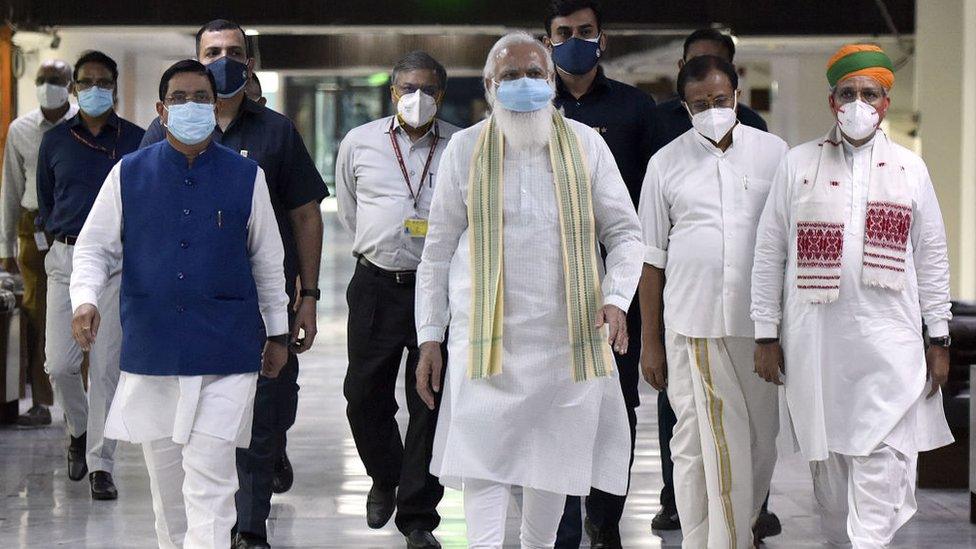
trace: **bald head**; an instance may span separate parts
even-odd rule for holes
[[[64,87],[70,84],[72,77],[72,69],[71,65],[61,60],[48,60],[41,63],[37,71],[35,81],[35,85],[39,86],[46,83]]]

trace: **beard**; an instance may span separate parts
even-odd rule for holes
[[[507,145],[519,150],[534,150],[542,148],[548,145],[552,129],[552,118],[555,108],[551,103],[539,110],[528,112],[519,112],[506,109],[491,93],[489,100],[493,119],[502,133]]]

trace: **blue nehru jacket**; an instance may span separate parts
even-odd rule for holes
[[[120,175],[121,184],[123,261],[121,295],[122,346],[120,368],[126,372],[148,375],[222,375],[259,371],[265,334],[248,254],[248,226],[258,163],[214,142],[188,166],[187,159],[165,140],[123,157]]]

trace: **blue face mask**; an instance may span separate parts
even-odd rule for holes
[[[167,108],[168,114],[166,127],[175,139],[186,145],[195,145],[207,139],[213,131],[216,124],[213,104],[207,104],[190,102],[180,105],[173,105]]]
[[[599,43],[599,37],[592,39],[581,39],[573,37],[557,45],[553,45],[552,56],[553,62],[562,70],[573,75],[582,75],[587,73],[597,65],[601,55]]]
[[[545,107],[549,104],[554,96],[554,91],[547,80],[524,77],[516,80],[500,82],[497,86],[496,96],[501,105],[509,110],[517,112],[529,112],[536,111]]]
[[[214,76],[218,97],[224,99],[234,96],[241,92],[246,85],[247,81],[247,65],[225,56],[207,65],[207,70]]]
[[[99,117],[113,107],[114,103],[114,92],[110,89],[103,89],[93,85],[92,87],[78,92],[78,103],[81,110],[86,114],[92,117]]]

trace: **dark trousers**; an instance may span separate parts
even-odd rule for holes
[[[251,440],[249,448],[237,450],[237,466],[239,482],[239,489],[235,497],[237,512],[237,530],[266,538],[266,521],[270,513],[274,464],[283,449],[286,432],[294,424],[297,410],[299,386],[297,382],[299,370],[297,356],[289,352],[288,361],[277,378],[272,379],[259,375],[255,397]],[[290,316],[290,325],[295,320]]]
[[[414,277],[399,282],[376,268],[358,264],[347,291],[349,309],[348,328],[348,348],[349,364],[344,384],[344,394],[347,401],[347,415],[356,446],[368,474],[376,484],[386,487],[398,486],[396,524],[404,535],[415,529],[434,530],[441,521],[436,509],[443,495],[443,487],[429,471],[437,413],[428,409],[416,392],[416,369],[419,357],[414,318]],[[398,409],[395,391],[403,350],[407,351],[405,387],[409,418],[406,436],[403,442],[395,416]]]

